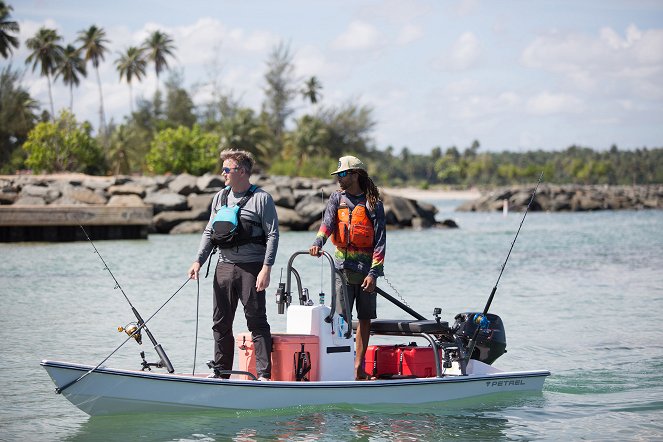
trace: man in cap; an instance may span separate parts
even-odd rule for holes
[[[341,272],[342,278],[336,278],[336,293],[340,297],[347,293],[350,309],[356,303],[358,323],[356,338],[355,378],[359,380],[371,379],[364,369],[364,360],[370,335],[371,320],[376,318],[376,281],[379,276],[383,276],[383,268],[386,246],[385,214],[379,191],[369,176],[365,164],[353,155],[339,158],[338,169],[331,174],[336,175],[340,189],[331,195],[325,210],[323,220],[309,253],[314,256],[320,256],[322,247],[330,237],[336,248],[334,256],[336,268]],[[351,325],[351,311],[342,313],[345,319]],[[340,306],[345,305],[341,298]]]

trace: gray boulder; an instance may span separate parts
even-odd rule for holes
[[[179,194],[166,191],[161,191],[149,194],[144,198],[144,202],[153,206],[153,210],[155,215],[165,211],[182,211],[188,209],[187,197]]]
[[[197,184],[198,178],[189,174],[185,173],[179,175],[172,181],[168,185],[168,187],[172,192],[183,195],[188,195],[192,193],[198,193],[199,191]]]
[[[205,227],[207,223],[204,221],[184,221],[171,229],[169,233],[172,234],[201,234]]]

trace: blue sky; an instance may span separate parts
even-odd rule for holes
[[[141,43],[151,30],[160,29],[173,37],[178,51],[170,66],[181,71],[197,105],[206,103],[214,89],[239,97],[243,105],[259,110],[263,97],[265,63],[271,50],[282,41],[290,45],[298,79],[316,75],[323,86],[322,107],[352,102],[373,107],[377,125],[372,135],[378,149],[407,147],[414,153],[429,153],[434,146],[464,148],[479,139],[482,151],[562,150],[573,144],[607,150],[614,143],[621,149],[663,147],[663,1],[638,0],[528,1],[524,0],[394,1],[390,0],[356,1],[229,1],[115,0],[107,2],[60,0],[8,0],[14,8],[12,17],[20,23],[22,43],[44,25],[58,29],[67,44],[75,40],[77,32],[94,24],[107,30],[111,50],[101,68],[106,114],[119,123],[129,111],[129,88],[120,81],[113,63],[122,49]],[[74,113],[98,126],[98,91],[93,71],[74,93]],[[48,108],[47,82],[27,69],[23,80],[32,94]],[[156,76],[151,69],[147,77],[134,87],[134,96],[151,97],[156,87]],[[53,89],[56,109],[69,106],[69,89],[58,82]],[[23,68],[27,53],[23,43],[10,62]],[[294,102],[298,114],[312,109],[299,98]]]

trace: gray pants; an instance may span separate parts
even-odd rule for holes
[[[258,376],[271,377],[271,357],[272,343],[270,327],[267,321],[265,291],[259,292],[255,289],[257,277],[262,267],[262,263],[249,263],[235,264],[219,262],[216,269],[213,287],[214,293],[213,316],[213,332],[215,343],[215,362],[221,370],[231,370],[233,366],[234,354],[234,339],[232,327],[239,300],[243,306],[248,328],[252,335],[256,356],[256,370]]]

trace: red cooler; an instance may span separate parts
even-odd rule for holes
[[[319,340],[317,336],[296,334],[281,334],[273,333],[272,338],[272,381],[289,381],[303,380],[318,381]],[[235,339],[238,350],[238,369],[256,374],[256,363],[254,346],[250,332],[246,332],[237,335]],[[240,376],[240,379],[248,379],[248,376]]]

